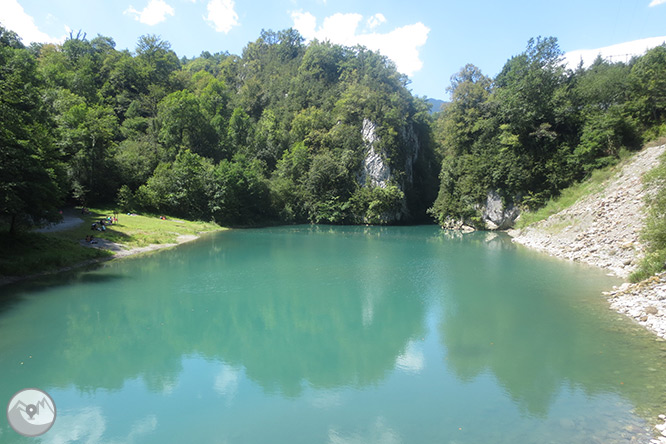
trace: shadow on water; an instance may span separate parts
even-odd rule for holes
[[[102,283],[125,278],[123,275],[106,273],[104,274],[95,273],[105,267],[105,261],[101,261],[86,266],[80,267],[70,270],[51,273],[36,277],[18,281],[0,286],[0,315],[10,310],[22,301],[25,295],[38,295],[44,292],[50,291],[56,288],[83,283]]]

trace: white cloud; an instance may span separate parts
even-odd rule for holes
[[[410,341],[407,346],[405,352],[398,356],[396,360],[396,367],[401,370],[408,373],[419,373],[425,368],[425,359],[421,344],[414,341]]]
[[[367,24],[370,29],[374,29],[380,25],[386,22],[386,19],[384,15],[380,13],[376,13],[376,14],[372,16],[367,20]]]
[[[155,25],[166,20],[166,15],[174,16],[175,14],[174,8],[169,5],[163,0],[150,0],[147,6],[141,11],[136,10],[132,5],[123,14],[135,14],[135,19],[144,24],[151,26]]]
[[[399,444],[403,442],[399,434],[386,424],[386,420],[380,416],[375,421],[375,423],[368,427],[363,435],[359,433],[349,434],[344,434],[331,427],[328,432],[329,444],[372,444],[376,443],[387,444]]]
[[[218,32],[229,33],[232,28],[239,25],[238,16],[235,10],[235,4],[233,0],[210,0],[207,6],[208,15],[203,18]]]
[[[661,36],[626,42],[596,49],[570,51],[565,54],[565,62],[570,69],[575,69],[582,59],[584,67],[589,67],[599,55],[605,59],[614,62],[622,61],[627,62],[634,56],[640,56],[650,49],[666,42],[666,36]],[[666,0],[658,0],[665,2]]]
[[[666,3],[666,0],[652,0],[652,1],[649,5],[649,7],[652,7],[660,5]]]
[[[3,0],[2,12],[0,12],[0,21],[4,27],[17,33],[21,38],[24,44],[28,44],[33,42],[44,43],[61,43],[65,41],[65,36],[58,38],[54,38],[39,30],[32,16],[28,15],[23,8],[18,2],[18,0]]]
[[[339,13],[325,18],[321,26],[317,30],[317,18],[308,12],[294,12],[291,14],[295,29],[308,40],[316,39],[346,46],[362,45],[372,50],[376,50],[394,61],[399,71],[409,76],[420,70],[423,64],[419,57],[419,48],[426,43],[430,29],[420,22],[414,24],[396,28],[387,33],[358,33],[358,27],[364,17],[359,14],[349,13],[345,14]],[[372,29],[372,23],[376,26],[386,21],[385,17],[381,14],[376,14],[367,20]]]
[[[66,410],[58,413],[57,419],[52,428],[42,439],[42,443],[49,444],[62,444],[76,441],[89,443],[100,442],[106,429],[106,420],[101,408],[96,406],[75,410]]]
[[[221,370],[215,378],[214,389],[220,395],[229,397],[229,399],[233,399],[238,389],[240,377],[240,372],[237,370],[223,363]]]

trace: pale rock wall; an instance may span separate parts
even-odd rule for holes
[[[375,151],[374,146],[378,139],[376,132],[376,125],[368,119],[364,119],[362,130],[362,138],[367,148],[367,153],[363,163],[363,167],[360,178],[360,184],[363,186],[377,186],[382,188],[386,188],[391,177],[391,169],[386,163],[380,152]]]
[[[482,218],[486,228],[490,230],[503,230],[512,227],[521,210],[514,205],[505,206],[500,195],[496,191],[492,190],[488,192],[485,205],[481,208]]]

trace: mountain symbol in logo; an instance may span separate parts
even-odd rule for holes
[[[50,396],[41,390],[33,389],[27,389],[18,393],[13,397],[8,406],[7,417],[12,428],[17,432],[25,436],[38,436],[49,430],[55,421],[55,406]]]
[[[40,408],[43,409],[48,409],[48,413],[49,417],[56,415],[49,401],[45,396],[41,400],[34,404],[26,404],[19,400],[14,407],[14,410],[18,410],[23,411],[28,415],[30,420],[33,420],[36,415],[39,416],[40,412]]]

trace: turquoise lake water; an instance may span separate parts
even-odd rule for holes
[[[649,442],[650,421],[666,409],[666,346],[631,321],[611,311],[601,292],[620,282],[599,270],[554,259],[512,244],[506,236],[481,232],[463,236],[433,227],[352,227],[300,226],[215,233],[168,251],[110,262],[99,268],[0,289],[0,404],[5,405],[20,388],[33,387],[47,391],[56,403],[57,415],[53,428],[39,438],[22,438],[0,417],[0,443],[410,443],[602,443]]]

